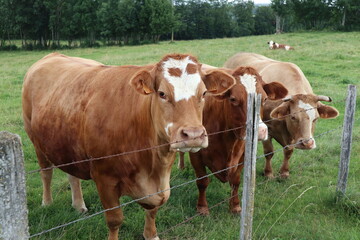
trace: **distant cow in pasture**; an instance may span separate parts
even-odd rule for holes
[[[243,167],[245,144],[247,109],[247,97],[249,93],[257,93],[262,95],[263,103],[269,99],[281,99],[287,95],[287,90],[282,84],[274,82],[266,84],[256,70],[250,67],[240,67],[233,70],[229,69],[222,69],[230,74],[236,79],[236,84],[223,94],[219,96],[210,96],[206,97],[203,119],[204,126],[209,134],[231,129],[235,129],[234,130],[209,136],[209,147],[196,153],[189,153],[191,163],[196,173],[196,177],[202,178],[196,181],[199,192],[197,207],[197,211],[201,214],[208,215],[209,211],[206,196],[206,190],[210,180],[207,177],[203,178],[206,174],[206,167],[215,172],[234,166],[234,167],[215,175],[221,182],[229,182],[231,187],[230,212],[237,213],[241,212],[240,201],[238,195],[238,190],[240,182],[240,175]],[[266,125],[260,120],[258,138],[261,140],[267,139],[268,134]],[[209,73],[215,69],[214,67],[204,65],[205,72]],[[184,154],[181,154],[182,159]]]
[[[273,50],[278,49],[285,49],[286,51],[290,50],[294,50],[294,48],[293,47],[288,45],[282,44],[277,43],[271,40],[272,41],[267,42],[268,46],[269,44],[269,49]]]
[[[126,194],[136,200],[169,188],[170,174],[175,157],[176,151],[185,151],[196,152],[208,146],[208,138],[202,122],[202,112],[205,101],[205,93],[214,94],[222,94],[235,83],[234,77],[218,69],[205,74],[201,69],[201,65],[196,58],[190,55],[176,54],[167,55],[159,63],[145,66],[107,66],[92,60],[70,57],[55,52],[46,56],[34,64],[25,75],[22,94],[24,123],[26,131],[34,145],[41,171],[43,186],[43,205],[49,205],[52,201],[50,186],[52,175],[52,169],[44,169],[53,166],[69,163],[75,164],[59,167],[68,174],[72,191],[73,205],[79,211],[87,211],[83,198],[79,179],[94,179],[104,210],[120,206],[119,197]],[[165,191],[137,201],[146,211],[145,223],[143,235],[145,239],[158,239],[155,223],[155,219],[158,208],[168,200],[171,191]],[[124,218],[120,207],[104,213],[109,230],[109,240],[118,239],[118,232]],[[100,160],[76,163],[81,160],[104,157]],[[118,155],[133,150],[131,154]]]
[[[250,66],[257,70],[265,82],[269,83],[277,81],[283,84],[289,90],[289,96],[281,100],[271,101],[267,101],[264,105],[264,122],[268,125],[269,131],[269,138],[263,141],[264,152],[266,155],[266,163],[264,173],[266,177],[273,178],[273,172],[271,164],[274,149],[272,143],[273,138],[283,146],[284,159],[280,171],[280,175],[283,179],[289,177],[289,160],[295,148],[300,149],[314,149],[316,146],[314,135],[315,128],[318,118],[334,118],[338,116],[338,111],[333,107],[322,104],[321,101],[332,102],[331,98],[326,96],[319,96],[314,94],[309,82],[299,67],[293,63],[277,61],[255,53],[238,53],[230,58],[223,66],[235,69],[240,66]]]

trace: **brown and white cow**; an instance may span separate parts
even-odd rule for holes
[[[83,159],[98,158],[146,148],[153,149],[120,156],[115,156],[99,160],[60,167],[64,171],[69,174],[73,197],[73,206],[80,211],[86,211],[81,191],[79,179],[94,179],[103,207],[107,209],[119,206],[119,196],[127,195],[137,199],[169,188],[170,171],[175,158],[176,151],[196,151],[208,146],[208,140],[202,120],[205,90],[213,94],[221,94],[235,83],[234,77],[224,72],[217,70],[210,73],[203,73],[200,65],[195,57],[189,55],[175,54],[168,55],[156,64],[144,66],[107,66],[91,60],[69,57],[56,53],[52,53],[37,62],[27,72],[24,81],[22,98],[23,102],[23,114],[25,129],[34,145],[41,168],[67,163],[75,163]],[[143,235],[145,239],[158,239],[155,224],[155,218],[158,208],[169,199],[170,191],[165,191],[157,195],[142,199],[138,203],[147,210]],[[123,220],[122,210],[118,208],[104,213],[109,230],[109,240],[118,239],[118,232]],[[41,172],[44,190],[43,204],[48,206],[52,201],[50,186],[52,170],[45,170]]]
[[[271,40],[272,41],[267,42],[268,46],[269,44],[269,49],[273,50],[280,49],[285,49],[286,51],[290,50],[294,50],[295,49],[291,46],[284,44],[280,44],[275,42]]]
[[[314,137],[315,126],[318,118],[334,118],[338,116],[338,111],[333,107],[322,104],[320,101],[332,102],[331,98],[326,96],[319,96],[314,94],[309,82],[299,67],[293,63],[277,61],[255,53],[238,53],[229,59],[225,64],[226,67],[233,68],[240,66],[250,66],[256,69],[267,84],[276,81],[281,83],[289,90],[289,96],[282,100],[274,101],[267,101],[264,106],[264,121],[268,125],[269,131],[269,138],[263,142],[264,152],[266,154],[265,177],[273,178],[273,171],[271,165],[271,160],[274,149],[272,143],[272,137],[283,146],[284,159],[280,171],[280,175],[283,179],[289,177],[289,160],[295,148],[302,149],[313,149],[317,146]]]
[[[197,180],[197,185],[199,192],[197,207],[197,211],[201,214],[205,215],[209,214],[208,204],[206,198],[206,189],[209,183],[208,177],[202,178],[206,173],[206,167],[215,172],[234,166],[233,168],[214,175],[222,182],[229,182],[231,188],[230,211],[238,214],[241,210],[238,194],[238,190],[240,182],[240,175],[243,168],[244,155],[247,111],[247,97],[248,93],[260,93],[264,102],[267,98],[274,99],[280,99],[287,95],[287,89],[279,83],[274,83],[265,84],[259,74],[252,67],[240,67],[234,70],[228,69],[222,69],[230,74],[236,79],[236,84],[223,94],[219,96],[207,96],[204,109],[203,122],[206,129],[209,134],[230,129],[235,130],[209,136],[209,147],[196,153],[190,153],[190,161],[195,170],[197,177],[203,179]],[[267,128],[264,123],[260,123],[259,139],[263,140],[267,138]],[[210,73],[215,68],[208,68],[205,72]]]

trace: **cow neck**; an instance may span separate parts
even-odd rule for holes
[[[229,107],[226,102],[226,100],[219,101],[210,96],[211,97],[207,97],[204,109],[203,122],[208,134],[215,133],[223,131],[226,131],[221,133],[212,135],[209,138],[209,143],[215,141],[219,144],[223,144],[228,150],[232,148],[232,144],[236,141],[236,136],[233,131],[227,131],[225,130],[230,130],[229,121],[227,118],[229,109]]]

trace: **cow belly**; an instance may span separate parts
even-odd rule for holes
[[[87,159],[87,157],[82,146],[80,134],[78,129],[72,129],[68,123],[62,123],[60,128],[58,122],[62,121],[60,120],[51,119],[52,113],[45,113],[45,115],[34,116],[31,123],[32,128],[28,131],[31,133],[31,138],[37,151],[42,153],[48,161],[55,165],[71,164],[60,168],[61,170],[78,178],[87,180],[91,178],[90,173],[90,163],[86,162],[77,164],[72,164],[79,161]],[[48,119],[45,123],[44,119]],[[41,121],[37,120],[41,119]]]

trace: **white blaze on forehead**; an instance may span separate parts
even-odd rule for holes
[[[184,99],[187,100],[196,94],[197,88],[201,81],[201,77],[199,73],[190,74],[186,72],[187,65],[192,64],[196,65],[197,64],[187,57],[185,58],[180,60],[173,59],[171,58],[164,62],[163,65],[164,72],[163,73],[165,78],[169,83],[173,85],[174,89],[174,98],[176,102]],[[181,76],[176,76],[170,75],[169,70],[169,69],[173,68],[178,68],[181,72]]]
[[[269,47],[272,48],[273,48],[273,43],[275,42],[271,41],[269,43]]]
[[[249,93],[255,93],[256,91],[256,77],[253,75],[245,74],[239,78],[241,82],[244,86],[248,94]]]
[[[310,123],[310,129],[312,128],[313,120],[315,119],[316,115],[316,110],[310,104],[304,103],[304,102],[300,100],[298,106],[303,109],[306,110],[307,115],[308,115],[311,122]],[[313,143],[312,149],[316,148],[316,144],[315,140],[312,135],[312,133],[310,133],[310,140],[311,138],[314,142]]]
[[[304,102],[300,100],[298,106],[300,108],[304,109],[312,122],[315,119],[316,115],[316,113],[314,107],[313,108],[310,104],[304,103]]]
[[[170,136],[169,133],[169,127],[170,129],[173,125],[173,123],[168,123],[165,128],[165,131],[168,136]]]

